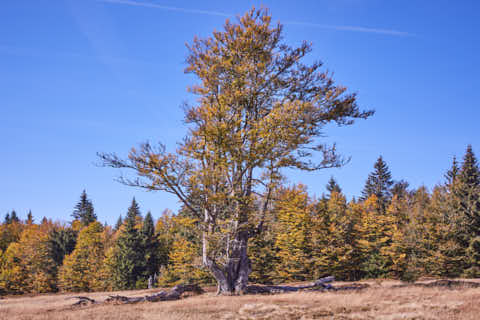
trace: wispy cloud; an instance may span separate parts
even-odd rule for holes
[[[358,26],[327,25],[315,23],[295,21],[287,21],[283,24],[290,25],[296,25],[340,31],[342,31],[379,34],[393,36],[413,36],[415,35],[407,32],[389,29],[378,28],[374,28]],[[218,16],[225,17],[231,17],[236,16],[233,14],[222,12],[206,10],[192,9],[177,7],[165,6],[150,2],[143,2],[131,0],[96,0],[100,2],[115,4],[120,4],[132,6],[152,8],[169,11],[173,11],[186,13]]]
[[[372,33],[388,35],[395,36],[412,36],[415,35],[407,32],[388,29],[374,28],[365,27],[357,26],[348,26],[332,25],[328,25],[313,23],[293,21],[286,21],[285,24],[290,25],[296,25],[313,27],[341,31],[347,31],[367,33]]]
[[[141,2],[129,0],[97,0],[100,2],[117,4],[121,4],[133,6],[144,7],[154,8],[168,11],[172,11],[188,13],[197,14],[210,15],[226,17],[230,17],[234,15],[215,11],[204,10],[192,9],[176,7],[169,6],[165,6],[149,2]]]

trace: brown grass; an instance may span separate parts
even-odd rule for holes
[[[192,319],[236,319],[240,320],[271,319],[380,319],[480,319],[480,289],[468,289],[451,290],[443,288],[413,287],[391,288],[400,283],[393,281],[371,281],[369,289],[357,292],[303,292],[265,296],[251,295],[234,297],[216,296],[211,292],[177,301],[150,303],[142,303],[134,305],[97,305],[74,308],[70,307],[76,300],[71,298],[79,294],[40,295],[33,297],[10,297],[0,300],[0,319],[10,320],[45,319],[96,319],[100,320],[143,319],[187,320]],[[84,295],[102,302],[111,293],[89,293]],[[129,291],[113,293],[129,296],[144,295],[148,291]]]

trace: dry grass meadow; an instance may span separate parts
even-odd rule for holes
[[[185,320],[192,319],[272,319],[434,319],[480,319],[480,288],[449,289],[437,287],[429,288],[409,286],[405,287],[394,287],[400,282],[392,281],[368,281],[370,287],[361,291],[315,292],[305,292],[271,295],[249,295],[233,297],[216,296],[210,291],[198,296],[190,296],[178,301],[143,303],[132,305],[107,305],[103,304],[79,307],[70,306],[78,300],[71,298],[79,294],[57,294],[32,296],[8,297],[0,300],[0,319],[10,320],[31,319],[96,319],[100,320],[143,319]],[[111,294],[130,296],[144,295],[158,290],[144,290],[109,293],[93,293],[81,294],[101,302]]]

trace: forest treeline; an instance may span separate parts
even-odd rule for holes
[[[472,147],[468,146],[462,161],[453,160],[451,167],[445,174],[445,182],[434,187],[431,192],[424,186],[412,190],[404,180],[394,181],[385,160],[379,157],[367,179],[361,197],[348,201],[333,176],[328,183],[325,192],[319,199],[309,196],[306,185],[284,186],[275,192],[272,214],[261,235],[250,240],[248,251],[252,265],[251,282],[274,283],[315,279],[327,275],[333,275],[340,280],[355,280],[367,278],[391,278],[412,281],[422,276],[461,277],[480,277],[480,171]],[[14,211],[7,213],[0,227],[0,294],[35,293],[63,291],[93,291],[118,290],[174,285],[182,282],[215,283],[208,271],[202,266],[201,251],[201,234],[198,227],[199,221],[184,207],[176,215],[167,210],[155,221],[149,211],[144,217],[137,202],[134,198],[124,218],[120,216],[115,226],[104,225],[98,222],[92,202],[84,191],[72,213],[73,221],[67,224],[46,219],[36,222],[30,211],[23,222]]]

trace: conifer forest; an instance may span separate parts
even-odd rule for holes
[[[319,198],[313,198],[305,185],[280,186],[274,193],[275,203],[263,234],[251,238],[248,245],[248,255],[251,261],[250,282],[270,284],[317,279],[325,275],[333,275],[339,280],[355,280],[377,278],[390,278],[411,281],[423,276],[480,278],[480,173],[476,157],[469,145],[460,161],[453,158],[451,168],[445,174],[444,183],[436,186],[431,191],[426,187],[411,189],[406,181],[393,179],[387,163],[379,156],[367,178],[363,192],[359,197],[348,201],[332,176]],[[201,222],[184,206],[177,214],[166,210],[155,221],[151,212],[142,213],[140,204],[134,199],[113,227],[97,221],[92,201],[84,190],[72,211],[71,223],[65,224],[34,216],[30,211],[23,221],[15,211],[7,213],[0,227],[0,249],[1,254],[0,287],[2,294],[39,293],[64,291],[83,292],[171,286],[182,283],[214,284],[216,280],[202,264],[202,234],[198,226]]]

